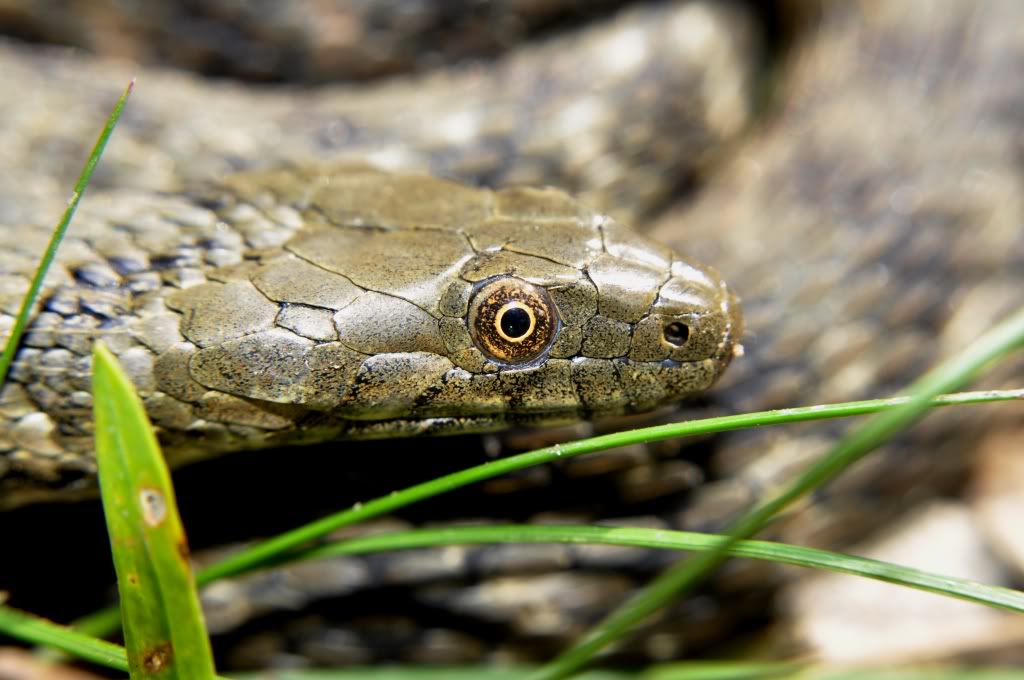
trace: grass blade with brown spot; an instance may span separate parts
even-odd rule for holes
[[[101,343],[96,343],[93,354],[93,383],[96,451],[102,500],[118,579],[124,634],[132,678],[177,678],[199,680],[215,677],[212,657],[188,556],[188,549],[167,468],[141,401],[112,353]]]

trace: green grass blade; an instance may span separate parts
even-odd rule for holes
[[[236,676],[238,680],[522,680],[530,670],[522,667],[478,666],[440,667],[398,666],[384,666],[382,667],[362,667],[339,669],[311,669],[267,671]],[[629,673],[602,671],[594,671],[581,676],[579,680],[629,680],[638,678],[637,673]],[[640,673],[639,678],[646,677]]]
[[[930,371],[909,387],[909,401],[900,406],[880,413],[841,441],[824,457],[811,467],[779,495],[758,506],[742,517],[731,527],[729,540],[716,550],[694,556],[669,569],[600,623],[572,648],[547,665],[535,676],[536,680],[550,680],[567,676],[590,661],[600,650],[627,633],[648,616],[697,582],[727,558],[727,552],[736,542],[761,530],[775,515],[803,495],[829,481],[884,441],[913,423],[925,412],[934,398],[943,393],[957,389],[972,378],[987,365],[1013,350],[1024,346],[1024,307],[1005,321],[988,331],[967,348]]]
[[[627,527],[536,525],[491,525],[425,529],[359,537],[315,547],[289,555],[290,560],[306,560],[398,550],[457,545],[472,545],[510,543],[560,543],[609,545],[701,552],[715,550],[729,542],[729,536],[689,532]],[[729,556],[768,561],[865,577],[1024,614],[1024,592],[931,573],[882,561],[767,541],[742,540],[729,547]],[[709,669],[686,665],[686,674],[677,677],[742,677],[730,662],[722,676],[713,675]]]
[[[656,665],[644,671],[592,671],[575,676],[582,680],[770,680],[774,678],[789,678],[793,680],[1021,680],[1021,669],[1003,668],[923,667],[919,668],[861,668],[836,671],[822,668],[807,668],[801,664],[770,662],[695,661]],[[530,675],[533,669],[526,667],[501,668],[474,666],[431,668],[404,666],[387,667],[303,670],[285,670],[237,676],[238,680],[474,680],[519,680]]]
[[[168,471],[140,399],[112,353],[99,341],[93,351],[93,383],[96,451],[102,500],[118,579],[128,659],[132,678],[156,677],[201,680],[214,677],[212,655],[189,562],[187,545]]]
[[[290,551],[341,528],[377,517],[426,499],[478,482],[531,466],[633,444],[762,426],[873,413],[908,402],[907,397],[778,410],[704,419],[658,426],[601,436],[548,447],[475,466],[377,498],[287,532],[201,570],[197,576],[200,585],[262,567]],[[934,406],[1020,399],[1024,397],[1024,390],[956,394],[932,400]]]
[[[38,645],[42,645],[60,650],[77,658],[120,671],[128,672],[128,662],[125,650],[121,647],[83,634],[46,620],[4,605],[0,604],[0,632],[10,637]]]
[[[700,552],[714,551],[726,546],[728,556],[761,560],[854,575],[897,584],[1024,614],[1024,593],[1007,588],[982,584],[970,580],[939,575],[886,562],[844,554],[768,541],[742,540],[729,545],[729,536],[691,532],[633,527],[611,527],[580,525],[518,525],[512,524],[422,529],[359,537],[315,547],[295,554],[294,559],[319,559],[335,556],[441,546],[516,543],[560,543],[612,545]]]
[[[387,666],[342,669],[288,670],[240,675],[239,680],[246,678],[253,680],[477,680],[521,680],[534,670],[528,667],[469,666],[429,668],[410,666]],[[580,680],[769,680],[797,670],[802,667],[796,664],[767,662],[762,663],[740,662],[689,662],[654,667],[646,671],[617,671],[597,670],[579,675]]]
[[[263,567],[279,560],[284,555],[338,529],[385,514],[437,495],[530,466],[632,444],[764,426],[870,414],[893,408],[909,402],[907,397],[892,398],[795,408],[710,418],[645,428],[566,443],[490,462],[419,484],[387,496],[381,497],[320,519],[242,551],[199,572],[196,579],[200,585]],[[930,401],[932,407],[1024,399],[1024,390],[1003,390],[945,395]],[[84,617],[75,623],[75,629],[104,637],[117,629],[120,621],[118,607],[109,607]]]
[[[906,668],[877,668],[837,670],[823,669],[800,676],[797,680],[1020,680],[1022,676],[1021,668],[949,667],[933,667],[923,666]]]
[[[0,359],[0,387],[4,384],[8,372],[30,318],[32,310],[43,284],[44,280],[83,194],[91,179],[94,170],[121,115],[128,98],[134,87],[134,78],[116,103],[87,160],[76,183],[70,200],[38,266],[20,308]]]
[[[653,666],[643,674],[643,680],[770,680],[775,678],[792,677],[804,668],[804,664],[788,662],[766,662],[712,661],[691,661],[661,664]]]
[[[624,680],[629,677],[647,680],[757,680],[780,677],[793,677],[800,680],[1006,680],[1020,678],[1020,669],[970,668],[948,668],[896,669],[876,668],[840,670],[832,669],[809,669],[807,673],[791,675],[804,668],[802,664],[785,662],[694,661],[658,664],[639,672],[592,671],[578,676],[581,680]],[[56,648],[85,661],[123,672],[128,670],[127,656],[123,647],[90,637],[32,615],[0,605],[0,633],[27,642]],[[234,676],[240,680],[244,678],[270,680],[425,680],[486,678],[497,680],[516,680],[528,676],[534,669],[523,667],[474,667],[428,668],[395,666],[389,667],[304,670],[264,672]]]

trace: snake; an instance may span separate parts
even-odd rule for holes
[[[711,387],[735,353],[742,324],[738,301],[714,271],[645,240],[556,190],[518,188],[494,192],[427,177],[392,175],[368,168],[341,167],[238,174],[186,202],[169,197],[160,209],[150,201],[146,211],[160,221],[122,215],[113,233],[108,220],[86,224],[67,245],[41,311],[31,324],[3,395],[10,441],[3,497],[10,503],[33,491],[27,480],[94,479],[88,347],[99,339],[108,344],[129,370],[172,461],[213,453],[328,440],[477,432],[647,411]],[[3,301],[12,307],[28,287],[36,243],[11,229],[3,244],[11,262],[1,274],[23,280]]]
[[[3,398],[3,418],[28,421],[16,441],[4,427],[4,503],[70,498],[89,489],[87,358],[90,340],[103,336],[136,381],[182,475],[233,480],[246,460],[245,486],[278,492],[290,478],[310,496],[321,475],[282,445],[346,436],[368,437],[520,427],[644,410],[700,393],[656,415],[657,419],[886,395],[1019,305],[1024,266],[1019,189],[1020,94],[995,85],[1022,67],[1016,3],[992,1],[970,6],[949,2],[827,4],[780,56],[776,104],[758,104],[758,62],[771,44],[758,16],[739,3],[643,3],[566,36],[557,35],[483,62],[366,85],[329,85],[285,93],[152,71],[153,98],[140,98],[77,220]],[[517,546],[342,559],[216,584],[205,593],[208,620],[230,658],[245,666],[275,665],[299,655],[317,662],[529,660],[556,653],[670,559],[635,549]],[[806,424],[784,429],[728,433],[693,444],[638,447],[537,470],[462,497],[461,506],[385,520],[378,529],[447,520],[565,519],[713,531],[817,457],[847,429],[843,424]],[[772,528],[774,536],[811,545],[846,546],[919,501],[960,487],[984,436],[1021,422],[1012,406],[931,416]],[[81,116],[63,113],[98,96],[81,82],[81,68],[109,81],[124,70],[115,62],[83,63],[0,45],[10,85],[47,75],[61,84],[1,112],[4,125],[4,294],[19,292],[46,232],[35,216],[55,206],[68,155],[82,149]],[[623,658],[673,658],[700,652],[764,617],[783,574],[746,563],[725,572],[696,599],[675,605],[616,652]],[[398,467],[433,476],[455,462],[470,439],[399,439],[397,458],[353,445],[344,474],[356,478],[355,498],[397,487]],[[1020,369],[1011,363],[985,384],[1012,384]],[[293,625],[260,632],[294,610],[302,610]],[[255,475],[261,460],[271,480],[260,487]],[[32,517],[39,503],[2,516]],[[643,237],[620,224],[646,225]]]

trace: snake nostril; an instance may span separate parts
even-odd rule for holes
[[[664,326],[663,333],[664,339],[669,343],[675,346],[679,347],[685,344],[689,337],[689,327],[685,324],[678,322],[672,322]]]

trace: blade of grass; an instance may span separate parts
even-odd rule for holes
[[[743,540],[728,546],[729,536],[702,533],[633,527],[611,527],[580,525],[513,525],[466,526],[422,529],[358,537],[311,548],[291,555],[295,560],[321,559],[336,556],[440,546],[512,543],[560,543],[612,545],[699,552],[715,551],[725,546],[729,556],[761,560],[854,575],[892,583],[1024,614],[1024,592],[931,573],[886,562],[839,553],[767,541]]]
[[[747,680],[788,677],[800,680],[1016,680],[1020,677],[1020,669],[937,667],[914,669],[904,668],[814,669],[792,676],[806,667],[796,662],[692,661],[658,664],[639,672],[594,671],[579,675],[580,680],[623,680],[630,677],[645,680]],[[87,636],[60,625],[0,604],[0,632],[22,641],[59,649],[79,659],[122,672],[128,671],[127,655],[123,647]],[[458,667],[432,668],[395,666],[387,667],[279,671],[237,675],[236,679],[311,680],[432,680],[436,678],[493,678],[497,680],[513,680],[527,676],[533,669],[521,667]]]
[[[914,668],[867,668],[839,670],[823,669],[800,676],[800,680],[1019,680],[1022,676],[1020,668],[951,667],[934,667],[922,666]]]
[[[24,298],[0,359],[0,387],[4,384],[6,377],[27,325],[47,273],[54,259],[58,248],[64,237],[83,194],[91,179],[93,172],[122,113],[125,105],[134,87],[134,78],[117,101],[84,166],[74,187],[73,193],[42,257]]]
[[[472,467],[377,498],[287,532],[201,570],[196,578],[200,585],[258,568],[295,548],[311,542],[338,529],[388,513],[422,500],[513,471],[562,459],[639,443],[778,424],[873,413],[894,405],[907,403],[906,397],[762,412],[704,419],[658,426],[611,434],[549,447]],[[933,402],[935,406],[1024,398],[1024,389],[1000,392],[990,391],[936,398]]]
[[[715,550],[729,541],[729,536],[689,532],[642,528],[563,525],[491,525],[425,529],[359,537],[332,543],[290,554],[290,560],[305,560],[388,551],[442,546],[511,543],[560,543],[625,546],[701,552]],[[1024,614],[1024,592],[936,574],[872,559],[767,541],[741,540],[729,548],[729,556],[769,561],[854,575],[897,584]],[[731,661],[717,676],[708,668],[685,663],[685,674],[656,677],[747,677],[738,674]],[[68,643],[60,641],[60,634],[69,630],[43,621],[57,630],[57,643],[22,636],[5,626],[0,615],[0,632],[32,642],[55,644],[64,650]],[[78,633],[73,633],[80,643],[99,640]],[[105,649],[121,649],[107,644]],[[758,664],[759,673],[765,668]]]
[[[212,654],[191,570],[187,545],[167,468],[142,403],[114,356],[102,342],[95,343],[93,354],[93,384],[96,452],[102,499],[118,582],[131,678],[157,677],[202,680],[214,677]]]
[[[201,585],[263,567],[278,560],[290,551],[312,542],[331,532],[396,510],[437,495],[520,469],[561,459],[633,444],[772,425],[871,414],[908,403],[908,397],[891,398],[767,411],[673,423],[597,437],[545,448],[490,462],[425,482],[314,521],[244,550],[202,570],[197,575],[197,582]],[[1004,390],[944,395],[931,401],[929,406],[942,406],[1024,399],[1024,390]],[[119,624],[119,612],[116,606],[100,610],[78,620],[73,626],[78,630],[102,637],[117,631]]]
[[[101,666],[123,672],[129,672],[128,658],[124,647],[92,637],[34,615],[0,604],[0,632],[13,638],[36,645],[57,649],[77,658]],[[226,680],[218,676],[215,680]]]
[[[909,426],[921,417],[935,397],[960,387],[993,361],[1024,345],[1024,307],[1008,319],[985,333],[967,348],[928,372],[909,387],[909,400],[901,406],[880,413],[842,440],[825,456],[812,466],[779,495],[756,507],[734,523],[729,532],[729,539],[716,550],[689,558],[666,571],[596,626],[578,643],[543,668],[534,676],[534,680],[550,680],[567,676],[587,663],[602,649],[625,634],[652,613],[696,583],[728,557],[727,552],[735,543],[756,533],[784,508],[810,491],[829,481],[890,437]]]
[[[13,638],[26,642],[58,649],[79,659],[124,672],[128,672],[128,662],[124,648],[75,631],[71,629],[4,605],[0,604],[0,631]]]
[[[529,670],[521,667],[469,666],[428,667],[416,666],[385,666],[383,667],[361,667],[338,669],[312,669],[268,671],[239,675],[237,679],[260,680],[478,680],[521,680]],[[626,680],[637,677],[637,673],[629,673],[605,671],[594,671],[581,676],[581,680]]]
[[[800,664],[769,662],[695,661],[656,665],[644,671],[593,671],[576,676],[582,680],[766,680],[773,678],[789,678],[793,680],[1020,680],[1021,670],[1014,668],[984,668],[938,667],[906,668],[862,668],[842,670],[819,668],[807,668]],[[517,680],[528,676],[532,669],[525,667],[500,668],[471,666],[434,668],[395,666],[389,667],[301,670],[286,670],[236,676],[240,680],[472,680],[479,678],[494,680]]]
[[[409,666],[392,666],[337,669],[289,670],[267,673],[240,675],[238,679],[309,680],[474,680],[480,678],[495,680],[519,680],[527,675],[532,669],[527,667],[489,667],[471,666],[428,668]],[[765,680],[793,672],[802,667],[796,664],[772,662],[755,663],[747,662],[692,662],[653,667],[646,671],[591,671],[579,676],[581,680]]]
[[[644,680],[770,680],[774,678],[794,677],[796,673],[804,668],[806,664],[789,662],[711,661],[692,661],[658,664],[651,667],[643,674]]]

